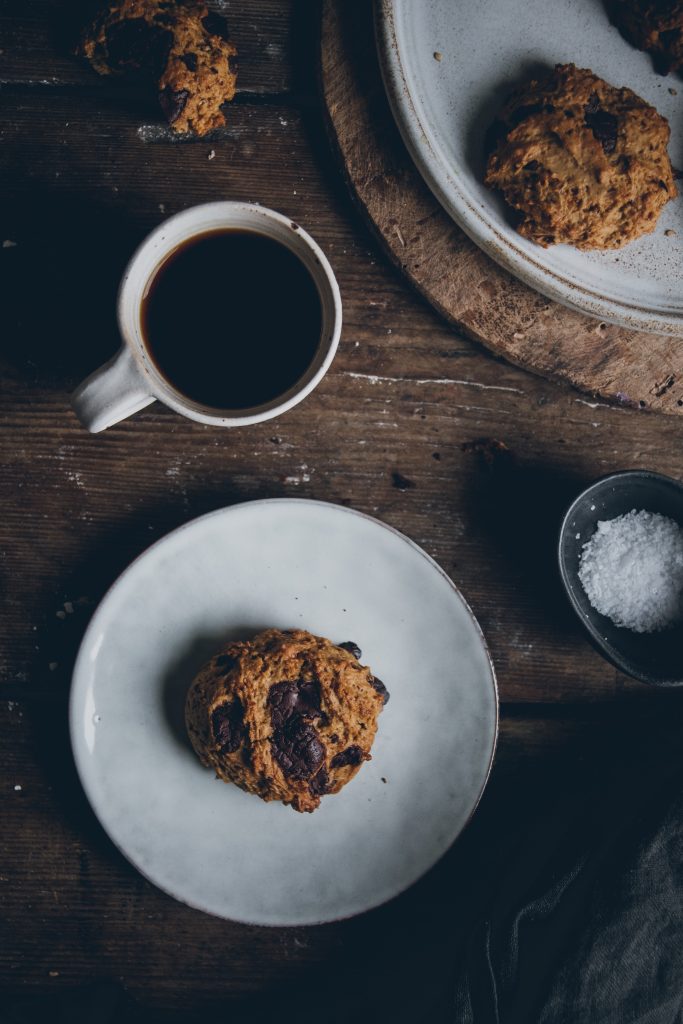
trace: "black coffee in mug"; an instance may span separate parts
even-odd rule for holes
[[[263,405],[284,394],[301,379],[312,364],[321,340],[322,308],[317,286],[303,262],[287,246],[253,230],[214,230],[193,237],[173,250],[159,267],[147,287],[141,306],[141,325],[146,348],[160,374],[183,396],[216,410],[241,410]]]

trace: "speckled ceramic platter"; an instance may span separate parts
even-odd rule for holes
[[[126,570],[100,604],[84,638],[74,671],[70,710],[71,737],[78,773],[94,810],[114,843],[149,880],[180,901],[215,915],[256,924],[302,925],[344,918],[393,898],[430,868],[459,834],[476,806],[488,777],[497,735],[497,693],[493,670],[479,626],[453,583],[421,549],[396,531],[365,515],[321,502],[281,499],[237,505],[194,520],[155,544]],[[339,795],[328,797],[312,816],[262,801],[218,780],[199,763],[186,738],[183,722],[184,695],[196,670],[227,639],[249,636],[266,627],[301,627],[336,640],[353,640],[363,648],[363,658],[387,684],[392,696],[381,716],[372,759]]]
[[[452,218],[485,252],[522,281],[555,300],[608,321],[655,333],[683,335],[683,196],[667,204],[655,231],[615,253],[584,253],[563,245],[544,250],[516,234],[500,196],[483,186],[484,134],[512,85],[561,61],[589,68],[612,84],[629,86],[667,117],[673,130],[669,151],[674,167],[683,168],[683,82],[674,76],[663,78],[654,72],[650,57],[632,48],[610,23],[602,0],[569,0],[555,5],[539,0],[483,0],[475,5],[459,0],[376,0],[378,45],[386,88],[401,134],[422,176]]]

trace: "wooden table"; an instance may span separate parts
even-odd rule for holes
[[[559,591],[554,548],[559,510],[585,481],[612,470],[635,466],[683,476],[683,422],[636,410],[610,407],[496,361],[444,325],[383,258],[348,196],[328,144],[316,83],[318,5],[301,0],[223,0],[241,56],[240,90],[225,128],[207,140],[177,143],[160,123],[154,104],[136,89],[98,78],[69,56],[63,3],[26,0],[5,6],[0,16],[2,47],[2,274],[3,290],[1,447],[2,479],[2,776],[0,989],[4,1001],[68,999],[95,980],[118,983],[142,1006],[141,1020],[166,1007],[181,1015],[232,1007],[232,1019],[268,1019],[291,998],[306,1012],[356,996],[377,1019],[433,1019],[447,1000],[448,973],[468,918],[488,892],[504,851],[604,740],[655,712],[678,709],[677,694],[649,689],[620,675],[591,650]],[[66,712],[72,661],[92,610],[118,573],[154,540],[197,515],[236,502],[272,496],[305,496],[349,505],[395,526],[423,546],[458,583],[485,631],[498,673],[502,714],[500,744],[491,782],[474,822],[446,858],[417,886],[390,904],[360,918],[313,929],[261,929],[213,919],[174,902],[138,876],[102,833],[78,785],[69,751]],[[191,423],[157,404],[101,435],[91,437],[78,425],[67,399],[75,384],[117,348],[114,301],[118,278],[133,247],[165,216],[195,203],[220,198],[254,200],[283,211],[310,230],[326,251],[340,280],[345,324],[338,356],[323,383],[305,402],[276,421],[226,432]],[[385,1017],[388,993],[397,1008]]]

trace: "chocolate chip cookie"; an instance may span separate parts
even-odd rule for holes
[[[108,3],[84,34],[79,50],[97,72],[103,75],[133,74],[156,80],[160,106],[169,124],[175,132],[202,135],[226,123],[221,106],[234,98],[236,83],[236,48],[229,38],[225,21],[199,0],[115,0]]]
[[[563,242],[581,249],[616,249],[653,230],[664,206],[677,192],[667,148],[670,132],[667,120],[628,88],[615,88],[591,72],[568,64],[558,66],[545,78],[519,87],[504,105],[493,128],[485,181],[488,186],[501,190],[507,203],[518,213],[517,231],[543,247]]]
[[[301,630],[268,629],[248,641],[230,642],[205,665],[191,684],[186,703],[186,725],[193,746],[203,764],[213,769],[218,777],[268,801],[278,800],[304,813],[318,808],[322,795],[336,793],[355,776],[363,762],[371,759],[370,751],[377,729],[377,718],[389,696],[384,684],[360,663],[361,651],[351,642],[336,644]]]
[[[683,0],[613,0],[608,5],[611,18],[628,41],[638,49],[651,53],[656,70],[662,74],[683,70]]]

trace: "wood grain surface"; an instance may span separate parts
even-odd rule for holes
[[[618,403],[678,415],[683,411],[683,340],[610,325],[552,302],[511,276],[476,247],[443,210],[424,183],[407,152],[394,123],[383,88],[374,39],[371,5],[335,0],[325,0],[321,47],[322,87],[333,137],[357,200],[394,263],[446,319],[496,355],[550,379],[567,381],[585,392]]]
[[[581,486],[602,473],[632,466],[683,475],[683,425],[676,419],[593,400],[502,362],[448,326],[390,264],[349,197],[338,161],[329,145],[316,80],[319,7],[310,0],[224,2],[242,58],[245,89],[229,112],[228,125],[209,140],[176,143],[143,93],[97,79],[70,58],[53,29],[67,5],[28,0],[3,7],[1,28],[14,42],[2,45],[0,243],[3,288],[3,328],[0,334],[0,586],[2,590],[0,736],[0,1010],[74,1019],[109,1019],[96,1007],[121,998],[129,1019],[151,1021],[164,1009],[184,1020],[216,1012],[233,1021],[308,1019],[447,1020],[449,972],[470,917],[492,889],[506,851],[582,772],[600,778],[605,751],[656,716],[679,714],[678,694],[653,690],[622,677],[590,648],[558,590],[554,545],[560,511]],[[120,571],[154,540],[197,515],[239,501],[285,495],[340,502],[376,516],[418,541],[454,577],[483,626],[497,668],[502,704],[501,739],[491,784],[468,831],[432,873],[393,903],[354,920],[312,929],[259,929],[207,917],[167,898],[139,876],[105,838],[84,798],[70,758],[66,714],[72,662],[92,610]],[[158,404],[98,436],[89,436],[69,408],[69,391],[118,347],[113,304],[119,276],[135,244],[169,213],[215,197],[257,200],[291,215],[317,238],[333,264],[343,294],[344,328],[338,356],[318,390],[285,416],[258,426],[222,431],[182,419]],[[320,1015],[333,1002],[342,1016]]]

